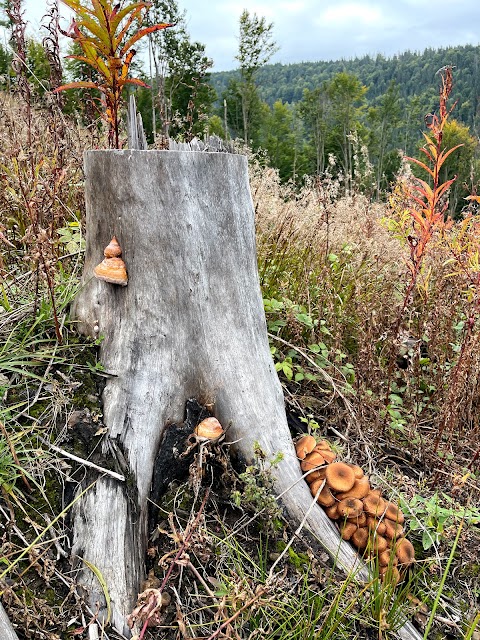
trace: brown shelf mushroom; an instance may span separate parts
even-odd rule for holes
[[[128,283],[128,278],[126,268],[124,261],[120,258],[122,251],[114,235],[113,238],[104,250],[104,259],[100,264],[95,267],[94,272],[95,277],[106,282],[122,286],[126,286]]]
[[[332,490],[340,492],[347,492],[352,488],[355,482],[355,477],[354,472],[347,464],[340,462],[334,462],[326,467],[326,480],[328,485]]]
[[[104,250],[104,256],[107,258],[119,257],[122,253],[122,250],[115,236],[113,236],[110,242]]]
[[[124,261],[120,258],[111,257],[113,258],[105,258],[94,270],[95,277],[106,282],[122,286],[126,286],[128,283],[128,278]]]

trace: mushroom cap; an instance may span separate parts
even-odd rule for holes
[[[396,566],[388,567],[390,566],[380,566],[379,569],[379,575],[383,577],[383,581],[394,586],[397,585],[401,578],[400,573]]]
[[[331,489],[335,491],[346,492],[352,488],[355,482],[355,477],[354,472],[346,463],[340,462],[333,462],[326,468],[326,477],[327,483]]]
[[[336,502],[335,498],[332,494],[330,490],[326,484],[321,491],[317,499],[317,503],[324,507],[328,507],[333,506]]]
[[[372,516],[368,516],[367,519],[367,526],[371,531],[375,531],[380,535],[385,535],[386,530],[386,526],[383,520],[379,520],[376,518]]]
[[[375,534],[370,537],[370,545],[372,552],[376,555],[386,551],[389,547],[387,540],[382,535]]]
[[[311,453],[307,454],[305,458],[301,461],[301,467],[302,471],[309,471],[326,463],[323,456],[316,451],[312,451]]]
[[[348,491],[337,494],[337,499],[342,500],[345,498],[355,498],[362,499],[369,493],[370,489],[370,483],[368,477],[364,475],[362,478],[356,478],[353,487]]]
[[[314,437],[310,435],[304,435],[296,442],[295,446],[297,457],[302,461],[306,456],[306,455],[312,452],[316,445],[316,441]]]
[[[351,467],[352,468],[354,472],[355,478],[359,479],[363,477],[364,475],[364,473],[360,466],[356,465],[352,463],[347,463],[349,467]]]
[[[338,519],[339,515],[338,512],[338,502],[335,501],[333,505],[329,507],[325,507],[324,511],[325,511],[326,515],[331,519],[334,520]]]
[[[388,518],[384,518],[383,521],[385,525],[385,536],[390,539],[400,538],[404,536],[404,530],[402,526],[396,522]]]
[[[196,427],[194,431],[197,436],[204,438],[213,440],[218,438],[223,435],[224,431],[219,421],[214,417],[209,417],[200,422]]]
[[[349,518],[358,517],[363,511],[363,504],[360,499],[354,498],[346,498],[338,503],[338,512],[340,517],[344,517]]]
[[[365,526],[361,528],[357,528],[353,534],[351,540],[356,547],[360,549],[364,549],[367,547],[369,538],[368,530]]]
[[[330,449],[326,449],[322,448],[318,445],[317,445],[314,450],[321,454],[326,462],[329,464],[333,462],[336,458],[336,454],[332,451]]]
[[[326,440],[322,440],[318,442],[317,446],[321,447],[322,449],[331,450],[332,450],[331,447],[330,443]]]
[[[113,236],[110,242],[104,250],[104,256],[107,258],[119,257],[122,253],[122,250],[115,236]]]
[[[386,549],[386,550],[378,554],[378,558],[379,566],[384,567],[388,567],[391,563],[391,566],[395,566],[398,562],[396,556],[390,547]]]
[[[355,523],[358,527],[366,527],[367,525],[367,518],[366,514],[362,511],[358,516],[354,517],[349,517],[348,520]]]
[[[308,484],[310,484],[316,480],[319,479],[325,479],[325,467],[310,472],[305,476],[305,480],[306,480]]]
[[[369,514],[377,516],[382,515],[384,512],[386,504],[380,494],[375,491],[370,491],[367,495],[363,500],[364,507],[364,511]]]
[[[400,525],[404,523],[405,519],[404,515],[400,508],[395,504],[391,502],[387,502],[386,504],[385,517],[396,522]]]
[[[347,522],[341,525],[340,530],[341,536],[343,540],[350,540],[352,536],[358,528],[357,525],[352,522]]]
[[[324,479],[320,478],[319,478],[315,480],[310,484],[310,489],[312,496],[315,496],[319,488],[323,485],[324,485]]]
[[[118,257],[107,258],[107,256],[100,264],[95,267],[94,272],[95,277],[106,282],[123,286],[128,285],[128,278],[124,261]]]
[[[409,540],[405,538],[401,538],[396,544],[395,548],[395,552],[398,559],[399,564],[407,566],[413,563],[415,559],[415,553],[414,548],[412,544]]]

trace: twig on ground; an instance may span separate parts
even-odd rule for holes
[[[303,528],[308,517],[314,506],[317,502],[318,497],[323,489],[325,485],[326,481],[324,480],[319,487],[304,516],[299,526],[291,537],[287,544],[282,552],[272,565],[270,569],[267,582],[272,580],[274,571],[276,567],[288,551],[297,536],[299,536]]]
[[[46,440],[40,437],[40,441],[54,451],[65,457],[85,466],[92,468],[103,474],[108,475],[113,478],[118,480],[121,482],[125,482],[125,476],[122,475],[115,472],[99,466],[89,461],[82,458],[76,456],[50,443]]]

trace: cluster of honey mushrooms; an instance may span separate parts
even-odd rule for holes
[[[372,488],[368,477],[359,466],[349,463],[335,461],[336,456],[326,439],[318,443],[312,435],[304,435],[297,441],[295,446],[297,455],[313,496],[317,495],[317,502],[322,506],[329,518],[337,522],[342,539],[349,541],[367,558],[378,558],[379,575],[383,577],[388,573],[394,583],[400,580],[402,570],[406,570],[414,561],[414,547],[404,536],[404,515],[398,506],[382,497],[381,490]]]

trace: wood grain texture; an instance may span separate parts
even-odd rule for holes
[[[293,522],[301,522],[311,502],[310,490],[302,479],[287,424],[282,391],[270,353],[257,269],[253,210],[245,156],[206,152],[110,150],[85,153],[87,230],[83,287],[73,307],[80,331],[91,336],[103,336],[99,357],[109,375],[103,396],[104,419],[110,439],[123,451],[134,481],[130,492],[113,479],[101,478],[76,510],[74,552],[97,566],[107,581],[114,611],[114,624],[125,633],[124,620],[134,603],[143,573],[143,560],[146,542],[146,501],[149,494],[153,466],[166,424],[181,423],[187,398],[215,403],[215,415],[223,425],[232,424],[228,434],[239,454],[250,461],[255,440],[270,457],[281,451],[284,457],[278,468],[276,488]],[[345,570],[355,567],[361,580],[368,576],[350,545],[341,541],[335,527],[320,507],[314,507],[305,525]],[[122,248],[130,280],[125,289],[93,278],[93,269],[102,259],[103,249],[115,234]],[[95,577],[85,569],[80,578],[90,592],[91,605],[103,597]]]

